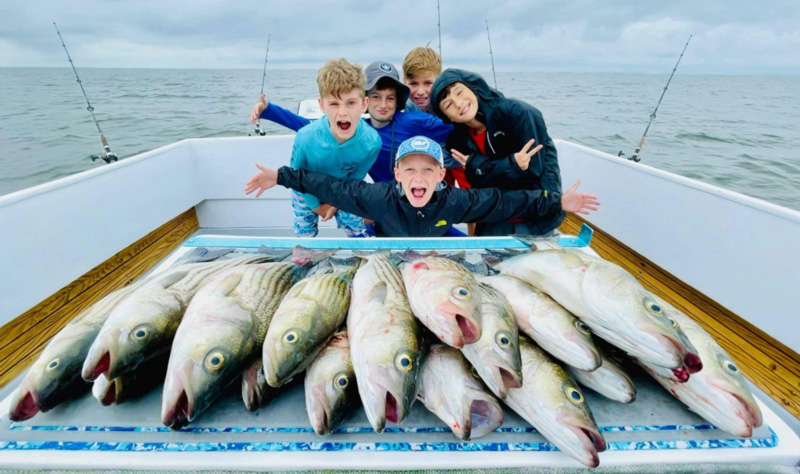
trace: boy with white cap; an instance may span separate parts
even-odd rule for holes
[[[563,194],[539,190],[502,191],[497,189],[460,189],[447,186],[443,181],[445,172],[441,148],[437,143],[423,136],[417,136],[404,141],[399,147],[394,171],[395,182],[368,183],[361,180],[343,180],[319,173],[282,167],[277,170],[255,164],[261,171],[252,177],[245,186],[246,195],[258,190],[255,197],[259,197],[266,189],[279,185],[301,192],[312,191],[322,200],[347,212],[375,221],[375,235],[391,237],[443,237],[454,224],[466,222],[496,222],[518,217],[533,217],[545,215],[557,210],[587,214],[600,204],[595,196],[577,192],[578,182]]]

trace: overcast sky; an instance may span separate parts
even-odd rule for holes
[[[57,22],[77,67],[205,68],[262,68],[267,36],[271,33],[270,68],[316,68],[327,58],[344,57],[364,64],[379,59],[392,61],[399,66],[408,50],[420,45],[438,46],[436,0],[383,1],[367,0],[332,2],[298,0],[278,1],[137,0],[125,1],[4,0],[0,5],[0,67],[62,67],[69,66],[51,22]],[[509,0],[473,1],[441,0],[442,51],[446,65],[489,70],[490,60],[484,19],[489,21],[495,63],[498,70],[515,71],[630,72],[669,73],[690,33],[694,35],[679,70],[684,74],[800,74],[800,0],[677,0],[673,1],[615,0],[535,1]]]

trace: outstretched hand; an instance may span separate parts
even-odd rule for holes
[[[277,170],[266,167],[260,164],[256,163],[256,167],[260,169],[261,171],[253,176],[246,184],[245,190],[245,194],[249,195],[254,191],[258,190],[256,198],[260,197],[263,192],[273,187],[277,184],[277,179],[278,175]]]
[[[600,203],[596,196],[577,192],[577,188],[580,186],[580,181],[578,181],[564,193],[561,200],[562,206],[562,210],[569,212],[574,212],[584,214],[589,214],[589,211],[596,211]]]
[[[259,120],[260,116],[263,112],[268,106],[268,103],[266,99],[264,94],[260,94],[260,100],[254,107],[251,116],[251,123],[254,124]]]
[[[327,221],[333,218],[337,211],[337,208],[332,206],[328,204],[322,203],[318,208],[313,210],[313,212],[320,216],[323,222]]]

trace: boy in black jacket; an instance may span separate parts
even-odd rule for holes
[[[565,193],[552,193],[546,190],[522,191],[502,191],[494,188],[465,190],[447,186],[443,181],[445,172],[440,145],[425,137],[417,136],[404,141],[399,147],[394,171],[396,182],[368,183],[361,180],[343,180],[319,173],[282,167],[276,170],[256,164],[260,171],[247,182],[245,192],[249,194],[257,190],[256,197],[277,184],[304,193],[312,193],[321,200],[347,212],[375,221],[375,235],[393,237],[443,237],[453,224],[467,222],[501,222],[518,216],[530,219],[562,211],[588,213],[600,204],[595,196],[576,192],[579,181]],[[541,145],[533,150],[541,149]]]
[[[561,193],[561,180],[556,149],[548,134],[541,112],[533,106],[518,100],[505,98],[500,92],[491,88],[479,75],[459,69],[447,69],[435,80],[431,95],[431,106],[435,114],[455,127],[446,144],[455,158],[465,166],[467,179],[473,188],[500,188],[506,190],[545,190],[551,193]],[[541,216],[477,224],[475,235],[503,235],[516,234],[549,235],[563,220],[566,214],[558,208],[551,213]],[[541,144],[532,150],[534,143]]]

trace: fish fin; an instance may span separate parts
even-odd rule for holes
[[[283,298],[284,301],[288,299],[297,297],[303,290],[307,284],[307,279],[304,279],[295,284]],[[327,269],[329,270],[323,273],[327,273],[331,270]]]
[[[312,266],[318,264],[336,253],[339,249],[321,250],[310,249],[297,245],[292,251],[292,262],[301,266]]]
[[[386,298],[387,294],[387,286],[386,282],[381,281],[375,285],[367,292],[366,299],[368,301],[374,301],[378,303],[383,304]]]
[[[177,269],[167,270],[165,274],[155,277],[150,283],[160,285],[167,288],[179,282],[186,277],[190,270],[186,268],[175,268]]]
[[[271,261],[284,261],[294,254],[292,249],[279,249],[268,247],[263,245],[258,249],[257,253],[266,255],[272,258]]]
[[[217,259],[234,251],[232,249],[218,249],[212,250],[205,247],[197,247],[180,257],[175,263],[175,265],[189,263],[209,262]]]
[[[332,270],[339,272],[347,272],[356,269],[360,266],[362,259],[356,256],[346,257],[347,258],[330,257],[326,260],[330,263]]]
[[[392,254],[393,255],[391,251],[387,249],[379,249],[372,251],[356,250],[352,251],[353,255],[360,258],[365,259],[371,256],[376,255],[383,255],[390,259]]]
[[[239,271],[234,272],[230,272],[226,275],[222,279],[216,286],[215,290],[221,294],[226,296],[233,292],[241,281],[242,277],[242,273]]]

